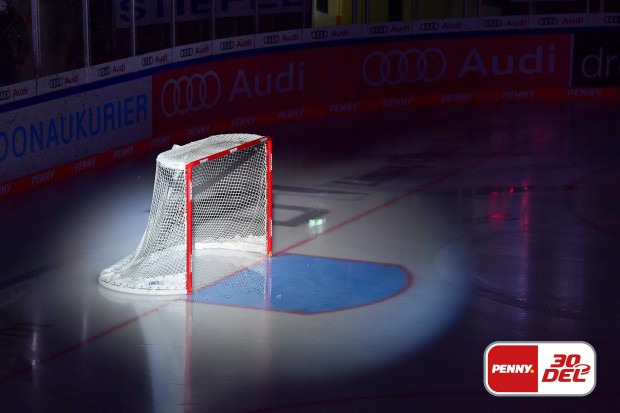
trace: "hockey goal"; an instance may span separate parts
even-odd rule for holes
[[[139,294],[190,294],[194,290],[218,282],[217,275],[210,271],[200,271],[199,251],[207,251],[211,255],[217,255],[219,251],[237,250],[241,254],[272,255],[271,138],[249,134],[228,134],[213,136],[181,146],[176,146],[158,155],[152,203],[146,231],[134,253],[101,272],[99,279],[100,284],[111,289]]]

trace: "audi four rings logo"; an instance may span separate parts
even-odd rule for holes
[[[181,49],[180,53],[180,57],[182,58],[189,57],[193,55],[193,49],[194,48],[189,47]]]
[[[385,84],[391,85],[395,85],[404,83],[409,84],[414,84],[420,81],[430,83],[438,80],[444,75],[447,69],[447,60],[445,54],[440,49],[432,47],[425,49],[410,49],[406,51],[394,50],[387,52],[375,52],[371,53],[365,58],[362,69],[365,82],[369,85],[375,87]]]
[[[177,79],[169,79],[164,85],[162,90],[161,101],[162,111],[166,117],[172,117],[176,115],[183,115],[189,112],[196,112],[203,109],[209,109],[215,106],[220,99],[222,87],[219,76],[213,71],[208,71],[204,73],[196,73],[190,76],[182,76]]]
[[[488,19],[483,21],[483,27],[486,28],[493,28],[502,27],[503,25],[503,23],[501,19]]]
[[[605,16],[603,20],[605,22],[603,23],[612,24],[616,24],[620,23],[620,15],[614,15],[612,16]]]
[[[559,18],[555,17],[542,17],[538,19],[538,23],[541,25],[554,25],[559,23]]]
[[[148,56],[143,58],[142,59],[141,63],[143,67],[151,65],[154,63],[154,59],[152,56]]]
[[[230,50],[234,49],[235,44],[234,41],[227,41],[220,43],[219,47],[221,51]]]
[[[329,34],[330,33],[326,30],[319,30],[311,32],[310,37],[315,40],[325,39],[328,38]]]
[[[0,90],[0,101],[4,101],[10,99],[11,95],[11,93],[10,89]]]
[[[105,66],[107,67],[102,67],[97,70],[97,73],[99,77],[103,77],[107,76],[111,74],[111,67],[109,66]]]
[[[263,39],[263,43],[266,45],[278,44],[280,41],[280,36],[276,34],[277,35],[269,35],[264,37]]]
[[[57,88],[63,86],[63,82],[64,83],[62,78],[54,78],[49,80],[49,87],[53,89],[53,88]]]
[[[420,26],[420,30],[425,31],[432,31],[437,30],[440,28],[440,24],[435,22],[431,22],[427,23],[422,23]]]
[[[378,26],[372,26],[370,29],[370,34],[376,35],[380,34],[384,34],[388,33],[388,29],[389,30],[387,25],[380,25]]]

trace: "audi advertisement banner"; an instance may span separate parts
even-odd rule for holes
[[[282,31],[275,33],[267,32],[269,33],[260,33],[255,35],[255,48],[265,48],[297,44],[301,43],[302,35],[302,31],[298,29],[299,30],[294,30]]]
[[[369,37],[385,37],[390,36],[411,34],[413,30],[413,23],[408,21],[403,22],[395,22],[375,23],[371,23],[363,25],[362,28],[363,35]]]
[[[441,102],[464,100],[478,92],[501,91],[506,99],[513,97],[533,97],[532,90],[567,87],[569,79],[570,35],[521,36],[489,37],[458,39],[433,39],[389,42],[377,44],[345,45],[340,47],[299,50],[237,58],[183,68],[155,75],[153,79],[154,115],[154,130],[169,132],[199,124],[206,124],[223,119],[247,118],[247,126],[256,121],[255,115],[269,113],[278,118],[283,111],[306,107],[323,107],[328,112],[356,111],[364,101],[383,101],[387,99],[399,99],[404,103],[430,96],[439,97]]]
[[[17,84],[2,86],[0,88],[0,105],[25,99],[31,98],[36,96],[37,90],[37,80],[28,80],[30,81],[21,82]]]
[[[66,72],[49,76],[41,77],[37,79],[37,88],[38,92],[45,93],[57,91],[62,89],[66,89],[84,84],[87,82],[86,69],[77,69]]]

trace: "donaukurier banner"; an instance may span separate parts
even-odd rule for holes
[[[121,85],[110,86],[88,92],[78,93],[11,111],[0,113],[0,183],[9,180],[129,144],[152,136],[152,123],[151,80],[149,76],[144,78],[125,82]]]

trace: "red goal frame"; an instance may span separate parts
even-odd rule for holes
[[[253,146],[266,143],[266,171],[267,175],[266,182],[266,217],[266,242],[267,256],[271,258],[272,252],[272,234],[273,230],[272,215],[272,140],[270,136],[263,136],[256,139],[237,146],[188,163],[185,167],[185,173],[186,181],[185,185],[186,193],[186,220],[187,232],[186,237],[187,241],[186,252],[186,283],[187,295],[191,294],[193,289],[192,284],[193,280],[192,271],[193,239],[193,221],[192,217],[193,213],[192,172],[194,167],[201,163],[208,162],[227,155]]]

